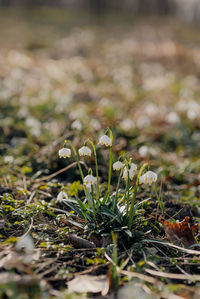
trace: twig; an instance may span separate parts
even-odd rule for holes
[[[120,274],[126,275],[125,276],[138,278],[142,280],[146,281],[150,283],[155,284],[157,283],[157,280],[154,278],[140,273],[127,271],[126,270],[122,270],[121,269]]]
[[[107,259],[111,264],[115,265],[118,272],[120,274],[131,277],[135,277],[148,282],[154,284],[158,281],[156,279],[146,275],[140,273],[127,271],[125,270],[121,270],[120,267],[116,266],[116,264],[114,262],[107,254],[106,252],[105,255],[105,256]]]
[[[36,194],[36,190],[34,190],[31,194],[26,204],[28,205],[28,203],[29,205],[35,195]]]
[[[54,173],[47,176],[45,176],[41,178],[34,180],[34,183],[37,184],[43,181],[45,181],[51,179],[56,176],[65,171],[77,165],[77,162],[74,162],[69,165],[65,167]],[[80,163],[84,165],[84,166],[88,171],[88,168],[86,164],[82,161],[79,161]]]
[[[164,242],[156,240],[149,240],[145,239],[144,241],[143,239],[143,242],[152,243],[156,243],[166,246],[182,251],[189,254],[196,255],[200,255],[200,251],[189,249],[184,248],[167,242]]]
[[[157,271],[149,269],[145,269],[146,272],[152,275],[162,277],[171,279],[186,280],[196,281],[200,281],[200,275],[190,275],[180,274],[170,273],[166,273],[161,271]]]
[[[20,237],[21,239],[26,237],[29,233],[33,226],[33,218],[31,218],[31,223],[29,228],[25,234]]]

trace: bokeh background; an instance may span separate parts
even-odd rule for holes
[[[114,149],[117,154],[129,153],[136,162],[149,161],[151,167],[158,170],[166,184],[166,188],[171,188],[169,182],[179,185],[199,184],[199,118],[200,112],[199,89],[200,48],[199,19],[200,6],[199,1],[159,0],[138,1],[74,0],[47,1],[13,0],[0,0],[0,139],[1,163],[19,172],[23,172],[30,176],[38,177],[55,172],[66,165],[64,161],[58,159],[57,152],[66,136],[78,147],[89,137],[96,139],[108,127],[113,129],[115,140]],[[70,182],[79,175],[74,170],[63,178]],[[198,187],[193,187],[185,198],[197,197]],[[102,163],[101,174],[106,176],[106,165]]]

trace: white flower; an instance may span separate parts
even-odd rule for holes
[[[81,131],[83,126],[82,125],[82,124],[80,120],[76,120],[72,122],[74,123],[71,124],[71,128],[75,130]]]
[[[117,170],[118,171],[122,169],[124,165],[122,162],[118,161],[114,163],[113,164],[113,170]]]
[[[147,171],[146,173],[139,178],[139,182],[140,184],[142,183],[151,185],[152,183],[157,181],[157,174],[151,171]]]
[[[80,156],[91,156],[91,149],[89,147],[85,146],[81,147],[78,151]]]
[[[60,149],[58,153],[60,158],[64,157],[63,158],[69,157],[67,158],[71,157],[71,150],[68,148],[64,148]]]
[[[132,180],[136,172],[137,168],[137,166],[133,163],[131,163],[131,165],[130,169],[125,168],[123,173],[123,177],[126,181],[128,178],[128,171],[129,173],[129,178]]]
[[[106,135],[102,135],[104,136],[101,136],[99,140],[99,144],[107,146],[110,146],[111,144],[111,139]]]
[[[57,195],[57,199],[56,202],[62,202],[64,200],[68,200],[68,196],[66,192],[62,191],[58,193],[60,194]]]
[[[88,185],[92,185],[96,183],[96,178],[92,175],[87,175],[84,179],[84,184],[85,182],[86,186]]]

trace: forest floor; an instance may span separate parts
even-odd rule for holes
[[[79,13],[43,8],[29,12],[1,9],[0,18],[0,210],[0,298],[115,298],[200,298],[200,256],[198,228],[200,216],[200,155],[200,37],[198,29],[171,19],[155,19],[151,18],[135,19],[131,17],[110,15],[102,19],[96,19]],[[89,138],[93,141],[97,154],[99,174],[99,198],[97,190],[85,195],[75,153],[69,158],[59,158],[58,152],[63,146],[64,140],[70,140],[77,151]],[[118,182],[119,172],[112,171],[111,184],[109,189],[109,164],[112,152],[112,163],[118,160],[136,163],[138,172],[144,164],[143,175],[147,169],[155,172],[159,179],[151,185],[138,184],[139,171],[129,183],[122,178]],[[84,177],[91,172],[96,176],[94,153],[90,157],[80,158]],[[107,132],[107,128],[112,129],[113,139],[112,151],[98,144],[99,137]],[[64,197],[57,197],[62,190]],[[130,211],[132,202],[134,210]],[[87,141],[87,146],[93,148]]]

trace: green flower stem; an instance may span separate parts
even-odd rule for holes
[[[75,148],[71,142],[72,141],[66,140],[65,139],[65,143],[68,143],[71,147],[74,153],[77,163],[81,177],[84,187],[84,191],[87,198],[89,197],[88,194],[88,192],[85,184],[84,183],[84,177],[81,165],[79,159],[79,157]]]
[[[112,287],[116,290],[118,289],[119,285],[119,275],[117,270],[118,262],[117,245],[117,237],[114,233],[113,231],[111,232],[113,244],[114,245],[113,247],[112,258],[113,262],[112,267]]]
[[[118,196],[118,192],[121,179],[123,171],[123,168],[122,168],[119,175],[117,184],[116,193],[115,197],[114,198],[112,208],[114,212],[116,209],[117,202]]]
[[[153,189],[154,193],[155,192],[158,202],[158,204],[162,213],[163,216],[164,214],[165,206],[163,201],[160,194],[159,196],[158,193],[156,189],[156,184],[154,184]],[[160,189],[161,191],[161,188]]]
[[[100,202],[99,199],[99,179],[98,168],[98,164],[96,150],[94,143],[89,139],[88,140],[88,141],[91,145],[93,149],[95,160],[96,175],[97,181],[97,191],[96,198],[98,203]]]
[[[95,205],[94,196],[94,192],[93,185],[91,185],[91,194],[92,202],[94,217],[96,223],[96,216]]]
[[[127,200],[126,205],[127,203],[126,211],[126,215],[128,215],[129,206],[130,192],[130,183],[129,170],[127,172],[128,177],[127,180]]]
[[[129,214],[129,230],[131,230],[133,222],[133,217],[134,207],[136,199],[137,192],[139,183],[139,179],[141,175],[143,170],[147,167],[148,164],[146,162],[140,169],[138,175],[137,174],[136,184],[134,190],[133,197],[131,201],[131,204]]]
[[[109,129],[108,128],[109,131],[111,142],[109,156],[109,166],[108,181],[108,187],[107,191],[108,189],[108,194],[110,194],[110,187],[111,181],[112,165],[112,152],[113,138],[112,131]]]

